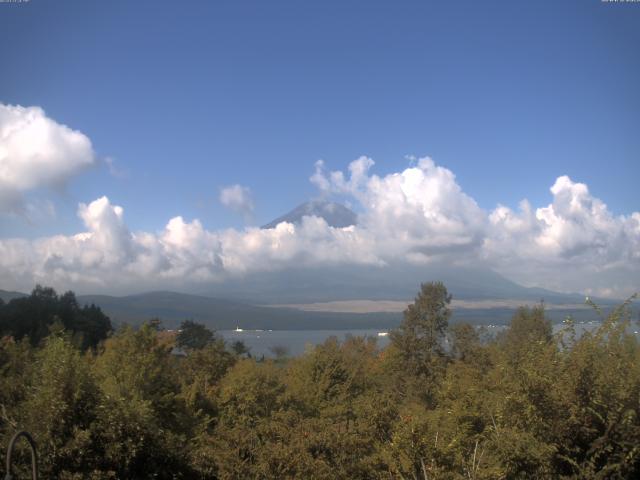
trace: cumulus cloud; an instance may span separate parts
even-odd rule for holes
[[[78,214],[85,224],[86,231],[70,236],[55,236],[32,241],[17,239],[0,239],[0,273],[8,284],[25,289],[37,282],[85,291],[90,290],[140,288],[172,287],[219,281],[252,272],[286,268],[288,266],[353,263],[375,263],[377,259],[368,257],[364,252],[374,250],[351,228],[333,229],[322,219],[307,216],[300,226],[282,223],[273,229],[248,228],[242,231],[233,229],[215,232],[207,231],[198,220],[186,221],[180,216],[172,218],[160,232],[130,232],[124,222],[124,209],[111,203],[106,196],[87,204],[80,204]]]
[[[359,217],[362,228],[374,237],[378,250],[384,257],[397,256],[424,260],[453,253],[459,255],[463,252],[473,253],[480,246],[483,235],[485,215],[472,198],[465,194],[457,183],[454,174],[449,170],[436,164],[428,157],[418,159],[415,166],[383,177],[368,174],[375,162],[367,157],[361,157],[349,165],[347,177],[340,171],[325,173],[323,163],[317,163],[312,182],[327,192],[351,196],[359,202],[365,212]]]
[[[86,231],[70,236],[61,235],[30,241],[19,239],[0,240],[0,272],[7,282],[23,287],[38,283],[78,287],[84,291],[92,287],[100,289],[133,288],[137,285],[175,285],[186,281],[193,282],[213,280],[223,271],[219,255],[220,247],[217,235],[206,231],[198,220],[186,222],[180,217],[172,218],[161,232],[153,233],[144,232],[132,233],[124,222],[124,210],[119,206],[112,204],[106,196],[87,204],[79,204],[78,214],[85,224]]]
[[[640,263],[640,213],[636,212],[628,216],[614,216],[608,209],[605,203],[590,194],[587,185],[573,181],[567,176],[560,176],[550,189],[553,199],[552,204],[535,209],[526,201],[521,202],[518,212],[500,204],[488,217],[489,225],[482,252],[493,266],[510,277],[526,284],[542,285],[553,289],[582,291],[610,297],[614,291],[620,294],[629,294],[640,287],[640,279],[637,274]]]
[[[480,264],[489,266],[519,282],[563,291],[579,291],[609,296],[622,296],[640,287],[640,212],[625,216],[614,216],[602,201],[592,196],[586,186],[565,176],[559,177],[551,188],[552,203],[536,208],[524,199],[516,210],[502,204],[487,213],[461,188],[452,172],[427,158],[416,159],[403,171],[381,176],[371,173],[375,163],[370,158],[361,157],[350,164],[347,171],[328,171],[320,161],[310,181],[326,194],[352,198],[360,211],[358,226],[334,228],[318,217],[304,217],[300,224],[282,223],[271,229],[248,228],[208,231],[197,219],[171,218],[159,232],[131,232],[125,222],[123,209],[103,197],[79,207],[78,213],[87,231],[71,236],[56,236],[33,241],[0,239],[0,275],[15,288],[29,288],[37,282],[85,290],[113,289],[112,285],[135,290],[219,282],[263,271],[284,270],[293,267],[323,268],[329,266],[384,266],[411,263],[450,262],[467,265]],[[229,188],[222,202],[239,209],[246,208],[249,192],[237,185]]]
[[[58,123],[46,116],[45,112],[40,107],[26,107],[0,104],[0,212],[9,213],[25,213],[24,193],[42,187],[61,186],[71,177],[95,162],[95,156],[90,140],[80,132]]]
[[[221,189],[219,197],[220,202],[226,207],[237,213],[242,214],[246,218],[250,218],[254,210],[254,204],[250,189],[247,187],[242,186],[238,184],[234,184]]]

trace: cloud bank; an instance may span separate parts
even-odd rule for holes
[[[43,187],[60,187],[71,177],[95,162],[95,155],[89,138],[80,132],[58,123],[46,116],[45,112],[40,107],[25,107],[0,104],[0,213],[27,214],[28,208],[23,197],[27,192]]]
[[[488,266],[525,285],[619,297],[640,289],[640,211],[627,216],[614,216],[604,203],[590,194],[587,186],[564,176],[558,178],[550,190],[551,204],[534,208],[524,199],[517,210],[501,205],[487,213],[462,190],[453,173],[428,158],[415,159],[414,166],[382,177],[372,173],[374,161],[362,156],[350,164],[347,171],[326,171],[323,162],[318,162],[311,180],[324,194],[347,196],[360,206],[358,226],[334,229],[319,217],[307,217],[298,225],[283,222],[272,229],[247,228],[207,231],[198,219],[171,218],[162,230],[155,232],[134,232],[127,226],[123,208],[102,197],[78,208],[78,214],[85,226],[85,231],[72,236],[55,236],[32,241],[17,239],[0,239],[0,272],[5,288],[29,289],[37,282],[80,291],[103,292],[114,291],[114,287],[136,291],[158,288],[180,288],[211,283],[263,271],[285,270],[291,267],[323,268],[329,266],[369,265],[382,267],[399,262],[426,264],[443,261],[466,265],[480,264]],[[239,211],[246,211],[253,206],[248,190],[238,184],[221,191],[221,202]]]
[[[627,295],[640,290],[640,222],[640,212],[635,212],[628,216],[614,216],[603,202],[590,194],[587,185],[575,182],[566,176],[560,176],[550,189],[554,201],[547,206],[535,209],[524,199],[517,212],[500,205],[489,214],[487,234],[484,241],[482,253],[497,270],[522,283],[545,285],[559,290],[571,288],[603,296],[618,296]]]

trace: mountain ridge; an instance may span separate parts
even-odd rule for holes
[[[123,296],[99,295],[77,295],[79,305],[97,304],[116,326],[126,323],[136,325],[153,318],[161,318],[166,328],[176,328],[183,320],[190,319],[204,324],[216,330],[229,330],[238,327],[245,329],[301,330],[352,329],[387,329],[396,327],[401,322],[402,312],[380,311],[366,312],[310,311],[284,305],[272,306],[251,304],[239,301],[170,291],[154,291]],[[495,307],[473,308],[458,308],[453,304],[453,322],[465,321],[476,324],[507,324],[517,307],[506,307],[497,301]],[[547,314],[555,322],[560,322],[569,314],[578,320],[593,320],[595,317],[589,309],[548,305]],[[9,293],[27,296],[19,292],[7,292],[0,289],[0,298]],[[408,304],[412,301],[407,298],[403,300]]]

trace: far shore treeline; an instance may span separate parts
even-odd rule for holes
[[[517,309],[508,328],[496,337],[485,337],[480,329],[467,324],[450,324],[450,296],[441,282],[423,284],[399,327],[390,333],[390,345],[382,350],[372,338],[329,339],[298,357],[289,358],[282,348],[274,359],[254,358],[242,343],[228,345],[217,333],[194,321],[183,321],[181,331],[166,331],[159,319],[151,319],[138,328],[123,326],[115,330],[98,305],[80,306],[72,291],[59,295],[53,289],[37,286],[29,296],[0,302],[0,438],[3,450],[16,430],[28,430],[38,445],[41,478],[62,479],[440,479],[595,478],[640,479],[640,345],[629,329],[632,315],[629,300],[613,310],[596,330],[576,336],[571,318],[555,336],[543,306]],[[28,454],[21,446],[16,457],[18,478],[27,478]]]

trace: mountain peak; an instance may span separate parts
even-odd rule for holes
[[[314,216],[322,218],[326,221],[328,225],[337,228],[342,228],[357,224],[357,216],[353,211],[341,204],[323,200],[314,200],[301,204],[286,214],[264,225],[260,228],[266,229],[275,228],[280,222],[286,222],[296,224],[300,224],[304,216]]]

